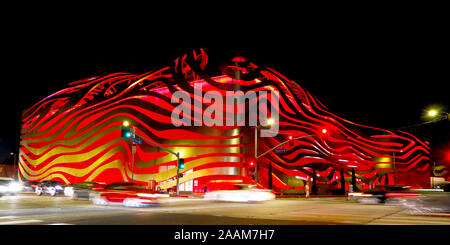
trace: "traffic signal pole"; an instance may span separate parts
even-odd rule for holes
[[[178,151],[177,153],[172,151],[169,149],[161,145],[156,142],[145,137],[136,133],[134,134],[156,145],[166,151],[176,156],[177,160],[177,172],[176,179],[177,177],[176,187],[176,191],[177,197],[179,194],[179,172],[180,158],[180,154]]]

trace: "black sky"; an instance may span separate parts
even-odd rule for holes
[[[213,66],[222,60],[229,60],[238,55],[243,55],[258,65],[264,65],[276,69],[314,94],[336,115],[357,123],[384,128],[395,128],[422,122],[423,109],[430,105],[439,104],[449,108],[448,89],[448,38],[443,31],[444,25],[437,16],[424,17],[420,15],[403,16],[403,13],[390,13],[389,18],[374,14],[365,19],[363,12],[354,18],[338,14],[327,20],[317,17],[303,18],[295,12],[275,15],[255,10],[252,14],[231,14],[227,12],[218,14],[221,18],[214,15],[168,13],[151,17],[154,13],[131,20],[117,12],[106,17],[89,18],[98,14],[93,11],[86,15],[76,12],[66,17],[61,12],[54,17],[38,15],[26,15],[26,22],[12,22],[5,31],[4,59],[8,64],[4,66],[1,103],[4,117],[1,121],[2,129],[0,133],[0,162],[12,151],[17,151],[21,111],[54,92],[67,87],[69,82],[92,76],[117,72],[143,73],[155,68],[167,65],[180,55],[201,47],[207,51],[210,59],[209,66]],[[440,122],[435,124],[405,130],[416,134],[422,139],[429,141],[438,148],[449,147],[449,122]]]

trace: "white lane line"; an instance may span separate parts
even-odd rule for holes
[[[16,216],[1,216],[0,219],[12,219],[18,217]]]
[[[49,225],[72,225],[74,224],[64,223],[54,223],[50,224],[46,224]]]
[[[0,222],[0,225],[4,225],[19,224],[29,223],[33,223],[44,222],[41,220],[29,219],[31,220],[18,220],[14,221]]]

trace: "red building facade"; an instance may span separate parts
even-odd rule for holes
[[[306,182],[316,182],[320,193],[340,189],[344,178],[346,186],[354,179],[359,189],[370,188],[377,184],[402,184],[418,187],[428,187],[430,174],[429,146],[409,133],[402,131],[392,131],[366,126],[351,122],[333,114],[316,98],[297,84],[271,68],[258,66],[240,57],[218,68],[223,75],[209,77],[205,70],[208,58],[204,51],[200,50],[180,57],[168,66],[142,74],[118,73],[90,78],[70,83],[68,88],[57,92],[45,98],[23,112],[19,164],[21,180],[38,180],[51,179],[69,183],[92,181],[111,183],[131,181],[133,170],[133,181],[145,185],[151,182],[165,190],[176,186],[176,158],[150,142],[145,140],[137,146],[136,153],[132,158],[131,143],[120,136],[122,121],[129,121],[138,134],[150,139],[180,154],[185,160],[180,191],[203,192],[205,185],[210,189],[226,188],[232,183],[253,183],[254,170],[254,128],[244,126],[174,126],[171,116],[180,104],[172,102],[172,95],[177,91],[185,91],[197,105],[185,105],[201,115],[210,105],[194,94],[194,87],[201,87],[203,92],[216,91],[224,95],[228,91],[277,92],[278,134],[273,137],[262,137],[258,139],[258,154],[262,153],[287,140],[289,136],[296,137],[312,135],[281,146],[287,150],[283,153],[273,151],[258,160],[258,185],[278,192],[289,193],[302,193]],[[263,99],[259,96],[252,101],[244,101],[246,106],[256,105]],[[273,107],[274,103],[266,98],[264,103]],[[225,112],[228,108],[223,104],[222,108]]]

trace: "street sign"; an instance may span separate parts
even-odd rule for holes
[[[280,153],[283,154],[287,152],[288,151],[284,148],[277,148],[279,149],[275,149],[274,152],[280,154]]]
[[[138,144],[142,144],[142,139],[138,138],[134,138],[132,137],[131,136],[130,141]]]

